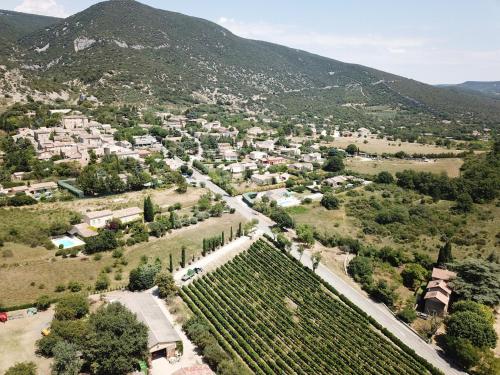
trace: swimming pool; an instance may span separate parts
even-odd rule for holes
[[[73,247],[82,246],[86,243],[76,237],[66,236],[60,236],[62,237],[53,238],[51,241],[58,249],[60,245],[62,245],[64,249],[73,248]]]

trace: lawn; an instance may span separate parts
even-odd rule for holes
[[[386,171],[393,174],[407,169],[422,172],[429,172],[438,174],[445,173],[450,177],[458,177],[460,174],[460,168],[463,164],[463,160],[458,158],[448,158],[431,160],[427,162],[410,160],[394,159],[373,160],[355,157],[346,159],[346,168],[353,171],[364,174],[377,174],[382,171]]]
[[[115,261],[109,253],[103,253],[102,259],[94,261],[93,257],[83,258],[67,258],[55,257],[55,250],[47,250],[41,246],[33,248],[26,245],[8,242],[0,250],[0,255],[9,249],[13,256],[0,257],[0,272],[3,278],[8,281],[0,291],[0,305],[9,306],[33,302],[41,295],[58,296],[54,289],[58,285],[74,281],[82,283],[84,288],[93,287],[96,277],[106,266],[111,268],[109,276],[113,286],[126,284],[128,280],[128,272],[139,264],[141,257],[145,255],[153,261],[158,256],[167,267],[169,255],[172,252],[175,266],[179,264],[181,247],[186,246],[188,260],[194,255],[199,256],[201,250],[203,238],[218,235],[224,230],[229,238],[229,229],[232,224],[234,232],[240,221],[244,221],[242,217],[237,214],[225,214],[221,217],[209,219],[196,225],[176,230],[160,239],[151,237],[149,242],[141,243],[125,249],[124,254],[128,264],[112,267]],[[113,280],[120,267],[122,271],[123,280]]]

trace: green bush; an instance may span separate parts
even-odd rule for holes
[[[47,310],[50,306],[51,302],[50,298],[46,295],[41,295],[36,301],[35,306],[38,310],[43,311]]]

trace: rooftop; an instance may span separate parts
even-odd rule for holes
[[[447,281],[451,279],[456,277],[456,273],[454,272],[439,268],[433,268],[432,275],[432,279],[435,279]]]

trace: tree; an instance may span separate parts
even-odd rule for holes
[[[320,204],[328,210],[338,209],[339,208],[340,202],[338,198],[336,197],[334,193],[329,192],[324,194],[322,198]]]
[[[311,255],[311,258],[313,271],[317,271],[316,270],[321,262],[322,256],[320,252],[316,252]]]
[[[169,254],[169,272],[172,273],[173,273],[173,255],[171,254]]]
[[[446,336],[445,339],[445,350],[448,356],[453,359],[461,366],[467,370],[475,366],[479,363],[481,354],[479,349],[472,344],[469,340],[461,338]]]
[[[428,278],[428,271],[423,267],[419,264],[413,263],[409,263],[411,264],[406,264],[404,269],[401,274],[403,279],[403,283],[407,288],[415,289],[419,287],[422,282]]]
[[[116,302],[104,306],[98,309],[95,314],[91,315],[89,321],[89,333],[85,344],[82,351],[83,358],[91,373],[95,375],[119,375],[133,372],[138,361],[147,359],[147,352],[148,332],[146,326],[137,320],[136,315],[131,312],[121,304]]]
[[[20,362],[22,363],[17,363],[13,366],[8,369],[7,370],[4,375],[36,375],[36,367],[35,363],[31,362]]]
[[[136,268],[130,271],[128,289],[132,291],[137,291],[146,290],[152,288],[155,284],[155,278],[162,267],[158,264],[141,264]]]
[[[452,252],[451,242],[449,240],[445,242],[444,246],[440,247],[437,262],[438,265],[443,265],[447,263],[449,263],[453,261]]]
[[[359,150],[357,146],[354,144],[350,144],[346,147],[345,152],[351,155],[352,155],[356,154]]]
[[[340,155],[336,155],[336,156],[329,157],[325,162],[322,169],[328,172],[338,172],[343,171],[345,167],[343,159]]]
[[[65,341],[60,341],[53,347],[53,354],[54,360],[52,366],[52,375],[79,375],[83,362],[79,355],[77,346],[73,344],[69,343]]]
[[[369,287],[368,291],[371,297],[377,300],[386,304],[387,306],[392,307],[396,301],[397,297],[393,287],[389,286],[386,280],[380,280],[377,284]]]
[[[467,213],[471,211],[472,211],[473,205],[473,201],[470,195],[466,192],[464,192],[457,197],[456,201],[456,205],[453,207],[455,211],[462,213]]]
[[[115,249],[118,245],[118,241],[116,237],[116,232],[109,230],[105,229],[101,231],[97,235],[86,239],[86,243],[83,251],[87,254],[93,254],[97,252],[100,252]]]
[[[291,242],[288,238],[281,233],[279,233],[276,238],[276,242],[277,242],[279,248],[288,252],[289,250],[290,252],[292,244]]]
[[[230,236],[229,241],[232,241],[233,239],[233,228],[231,225],[230,230]]]
[[[497,337],[492,324],[486,320],[483,316],[471,311],[462,311],[451,314],[445,322],[446,326],[446,334],[451,337],[469,340],[475,347],[487,347],[494,348],[496,345]]]
[[[159,298],[167,299],[175,295],[176,291],[177,291],[177,287],[171,273],[161,272],[156,275],[155,283],[158,287]]]
[[[353,278],[357,282],[361,283],[364,285],[369,285],[372,283],[373,267],[371,259],[367,257],[361,256],[357,256],[350,261],[347,268],[348,272]]]
[[[242,223],[240,222],[238,227],[237,236],[238,238],[242,236],[243,235],[242,228]]]
[[[417,314],[414,308],[410,306],[406,306],[400,311],[399,311],[397,315],[400,319],[409,324],[413,322],[417,317]]]
[[[378,183],[383,184],[391,184],[394,182],[394,178],[391,173],[390,173],[386,171],[383,171],[379,173],[378,174],[375,181]]]
[[[180,261],[181,268],[185,268],[186,264],[186,250],[185,246],[182,246],[181,251],[181,263]]]
[[[497,306],[500,302],[500,264],[493,263],[480,259],[469,258],[452,265],[453,270],[457,272],[457,277],[450,283],[453,290],[457,295],[459,299],[468,300],[472,300],[488,306]]]
[[[277,226],[283,229],[286,228],[293,228],[294,226],[294,222],[292,218],[287,212],[282,209],[276,209],[271,212],[270,218],[275,222],[276,222]]]
[[[144,220],[147,222],[153,222],[155,214],[154,210],[154,206],[150,196],[148,196],[144,199],[143,206],[144,216]]]
[[[58,320],[70,320],[79,319],[86,315],[89,311],[89,303],[86,297],[82,295],[78,294],[68,294],[59,300],[57,304],[55,309],[55,313],[54,317]]]
[[[223,231],[221,234],[221,242],[223,246],[225,243],[225,235]]]
[[[311,246],[313,245],[315,241],[314,236],[314,229],[312,226],[305,224],[300,224],[296,229],[297,237],[299,241],[303,243],[307,246]]]
[[[475,313],[483,317],[487,321],[491,324],[494,324],[495,320],[495,317],[492,311],[492,309],[487,306],[474,301],[468,300],[465,300],[456,302],[452,305],[452,312],[455,313],[459,312],[470,311]]]

